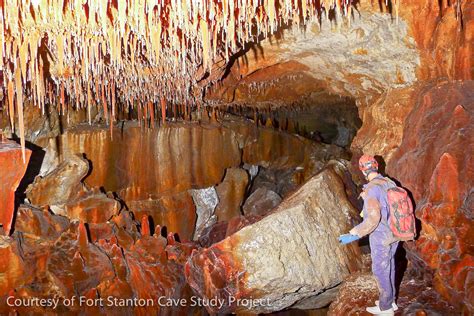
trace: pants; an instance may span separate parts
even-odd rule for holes
[[[375,232],[370,235],[369,240],[371,249],[372,267],[372,271],[377,281],[379,292],[379,306],[382,311],[390,309],[392,304],[395,300],[396,291],[395,286],[395,253],[399,243],[398,241],[387,246],[383,245],[385,234],[379,234]]]

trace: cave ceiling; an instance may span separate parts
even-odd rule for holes
[[[249,48],[247,53],[240,56],[233,62],[231,70],[218,84],[212,85],[206,96],[208,102],[219,104],[249,104],[272,107],[291,104],[300,100],[302,96],[321,91],[365,101],[390,89],[399,88],[411,85],[416,81],[416,70],[420,62],[414,39],[408,34],[408,26],[404,21],[394,22],[392,17],[388,14],[361,11],[352,19],[350,27],[347,23],[336,24],[331,22],[326,23],[308,22],[304,29],[287,28]]]
[[[297,97],[323,88],[333,93],[358,97],[364,94],[377,93],[393,86],[408,84],[415,79],[414,71],[417,61],[413,40],[408,37],[406,24],[398,18],[399,0],[380,4],[390,9],[391,14],[366,12],[367,4],[351,0],[221,0],[107,0],[13,0],[0,2],[0,45],[2,81],[2,110],[8,113],[12,127],[17,124],[21,141],[24,146],[23,108],[27,103],[44,110],[46,104],[54,104],[62,115],[72,109],[100,108],[107,122],[116,120],[117,112],[134,108],[152,113],[156,107],[163,111],[171,104],[194,107],[215,102],[249,102],[258,93],[280,81],[288,87],[289,94],[281,98]],[[262,74],[262,69],[268,69],[267,74]]]

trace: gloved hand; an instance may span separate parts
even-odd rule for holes
[[[340,235],[338,239],[341,244],[347,244],[357,240],[361,238],[360,237],[356,235],[348,234],[342,234],[344,235]]]

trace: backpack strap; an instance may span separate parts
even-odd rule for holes
[[[387,177],[383,177],[382,179],[380,178],[376,178],[371,181],[370,181],[369,185],[367,189],[372,185],[377,185],[383,189],[385,191],[386,191],[391,188],[396,187],[397,187],[396,183],[394,181]],[[388,182],[389,186],[387,188],[387,184]]]
[[[371,188],[373,186],[377,186],[381,188],[386,196],[388,203],[388,190],[397,186],[394,181],[387,177],[378,177],[380,178],[376,178],[369,182],[369,184],[366,189],[367,190]],[[381,223],[387,227],[390,232],[391,237],[384,241],[384,244],[389,244],[395,241],[393,234],[390,227],[390,207],[387,205],[388,218],[384,218],[381,213]],[[382,205],[381,207],[381,211],[382,213]]]

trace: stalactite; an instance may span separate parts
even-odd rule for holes
[[[150,100],[148,103],[148,106],[150,114],[151,128],[155,129],[155,124],[154,109],[154,105]]]
[[[106,119],[108,125],[109,124],[108,117],[108,108],[105,93],[105,87],[104,83],[101,87],[101,97],[103,108],[103,115]]]
[[[162,123],[165,124],[166,116],[166,101],[164,97],[162,97],[160,103],[161,101],[161,111]]]
[[[148,105],[144,105],[143,107],[144,113],[144,118],[145,124],[144,124],[146,128],[148,124],[148,128],[149,127],[148,120]]]
[[[112,122],[115,122],[116,112],[116,106],[115,89],[115,81],[112,80],[111,85],[110,83],[111,95],[112,101],[111,99],[112,111]]]
[[[17,102],[17,109],[19,124],[20,142],[22,150],[22,154],[23,162],[26,163],[26,159],[25,138],[25,129],[24,125],[23,106],[23,91],[21,77],[21,72],[18,66],[15,70],[15,79]],[[18,59],[17,62],[17,66],[19,62],[19,60]]]
[[[65,103],[65,95],[64,84],[62,81],[60,84],[60,96],[59,113],[63,115],[64,115]]]
[[[321,12],[327,14],[330,8],[336,8],[337,14],[346,14],[350,22],[352,0],[301,0],[174,0],[168,3],[152,0],[117,1],[52,0],[16,1],[4,6],[0,13],[0,69],[7,75],[17,68],[20,75],[20,83],[15,79],[17,99],[21,89],[21,96],[31,96],[34,105],[39,106],[43,112],[45,103],[59,97],[58,106],[62,115],[66,114],[68,106],[75,109],[87,108],[88,119],[91,123],[91,107],[102,106],[104,119],[112,125],[122,104],[127,104],[131,98],[138,99],[146,95],[159,96],[163,123],[166,118],[166,105],[184,104],[184,108],[179,115],[189,116],[191,104],[195,104],[200,112],[201,100],[193,95],[185,93],[195,85],[200,73],[210,72],[213,64],[219,57],[228,60],[230,55],[247,43],[275,32],[282,23],[304,24]],[[16,111],[10,107],[12,96],[8,96],[11,126]],[[11,79],[4,80],[4,88],[11,94]],[[40,56],[40,45],[48,54],[48,60],[43,60],[45,55]],[[399,0],[395,0],[395,11],[398,20]],[[48,62],[51,66],[47,74],[42,62]],[[138,105],[138,112],[142,112],[145,105]],[[87,17],[84,8],[86,2],[88,7]],[[107,101],[111,101],[109,114]]]
[[[91,125],[91,115],[92,99],[92,95],[91,90],[89,85],[87,83],[87,116],[89,125]]]
[[[394,7],[395,7],[396,23],[398,26],[399,22],[399,9],[400,1],[402,0],[394,0],[395,4]]]
[[[109,127],[110,136],[112,141],[113,141],[113,133],[114,121],[114,117],[113,119],[112,114],[110,111]]]
[[[13,82],[11,79],[6,79],[8,80],[7,87],[7,94],[8,98],[9,110],[10,121],[12,132],[14,129],[14,121],[15,115],[14,100],[15,90]]]
[[[142,126],[142,121],[143,119],[142,114],[142,110],[141,106],[137,106],[137,113],[138,117],[139,125]]]

